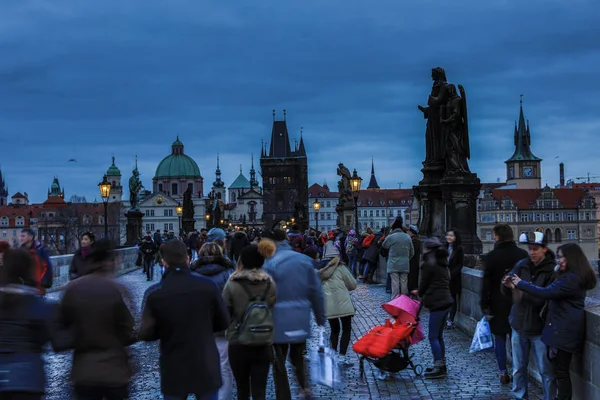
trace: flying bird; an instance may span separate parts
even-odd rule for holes
[[[77,160],[75,159],[70,159],[69,158],[68,163],[77,163]]]

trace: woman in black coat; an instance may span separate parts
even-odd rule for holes
[[[540,287],[522,280],[516,275],[511,276],[511,282],[517,289],[549,302],[545,324],[541,338],[542,342],[548,346],[548,356],[552,364],[556,376],[557,388],[557,400],[566,400],[572,398],[572,388],[569,369],[573,353],[580,352],[583,346],[586,328],[584,311],[586,291],[594,288],[597,283],[596,274],[580,247],[574,243],[568,243],[558,248],[557,255],[556,279],[552,284],[546,287]]]
[[[73,280],[85,274],[87,270],[89,262],[87,259],[91,253],[93,249],[93,245],[95,241],[95,235],[90,232],[84,232],[81,237],[81,245],[79,249],[74,253],[69,270],[69,280]]]
[[[453,303],[447,323],[448,330],[453,328],[453,322],[458,308],[458,304],[462,286],[462,270],[464,262],[464,253],[461,244],[461,238],[459,232],[455,229],[451,229],[446,232],[446,247],[449,253],[448,260],[448,266],[451,276],[450,290],[454,302]]]

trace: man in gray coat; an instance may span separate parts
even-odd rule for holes
[[[410,269],[410,261],[414,254],[414,249],[411,237],[402,229],[403,219],[399,215],[392,226],[393,232],[386,237],[382,245],[383,248],[389,250],[387,265],[387,271],[391,278],[392,299],[401,294],[408,294],[408,276]]]
[[[310,336],[311,316],[312,311],[319,326],[325,326],[324,294],[321,285],[321,281],[314,268],[312,260],[304,254],[294,251],[288,242],[284,231],[277,229],[267,236],[276,242],[277,249],[275,255],[266,261],[262,269],[269,274],[276,284],[277,288],[277,299],[273,309],[274,327],[274,348],[275,352],[273,372],[277,400],[291,400],[291,393],[286,368],[286,360],[289,353],[291,363],[294,367],[298,381],[306,398],[310,397],[310,389],[305,371],[303,354],[306,348],[306,340]]]

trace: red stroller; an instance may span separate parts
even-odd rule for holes
[[[402,294],[381,307],[394,318],[395,322],[387,320],[385,325],[374,327],[353,345],[354,352],[360,355],[360,369],[361,377],[364,377],[364,361],[370,362],[381,371],[380,378],[384,378],[389,373],[396,373],[410,367],[418,377],[423,373],[422,365],[415,365],[412,360],[413,354],[409,354],[409,347],[425,339],[419,321],[419,315],[421,308],[421,303]]]

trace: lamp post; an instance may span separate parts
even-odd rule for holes
[[[179,235],[181,235],[182,231],[181,218],[183,210],[183,209],[182,205],[178,203],[178,204],[176,207],[176,213],[178,217],[179,227]]]
[[[356,169],[353,169],[353,174],[350,180],[351,187],[355,203],[355,228],[357,235],[359,231],[358,210],[358,201],[362,179],[357,174]]]
[[[319,199],[315,199],[315,200],[312,205],[312,206],[316,213],[316,231],[319,232],[319,212],[321,205],[321,203],[317,200]]]
[[[108,237],[108,209],[107,211],[108,201],[110,196],[111,184],[108,180],[106,175],[104,175],[103,180],[98,185],[104,207],[104,238],[107,239]]]
[[[205,216],[206,225],[206,229],[210,228],[209,227],[210,218],[211,218],[210,214],[207,213]]]

